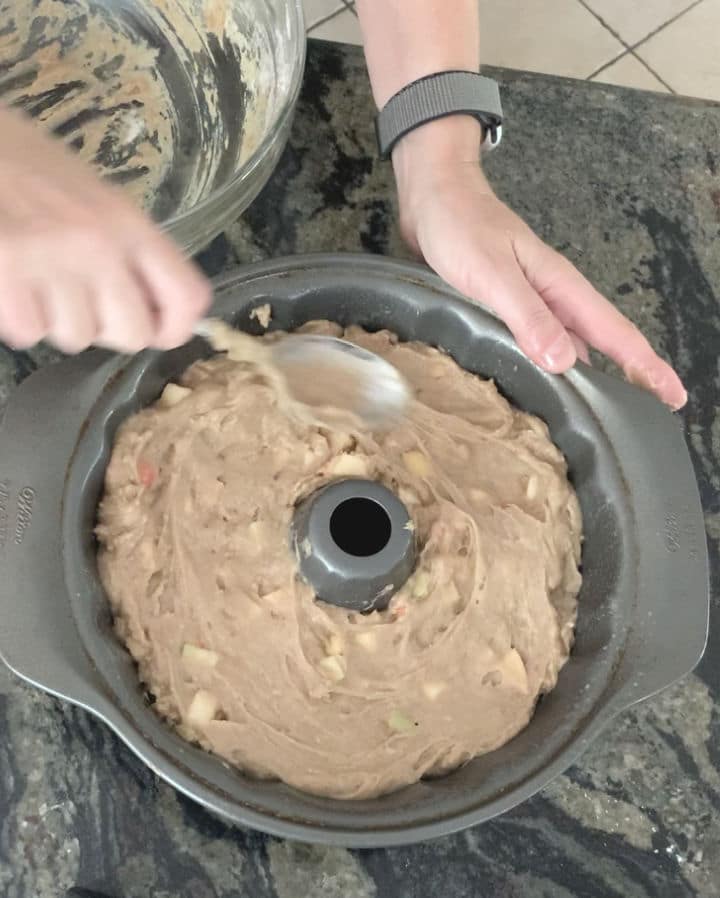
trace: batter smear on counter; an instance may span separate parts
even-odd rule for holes
[[[156,404],[133,416],[120,428],[106,476],[106,491],[99,510],[100,573],[114,611],[117,633],[137,662],[142,683],[155,697],[155,709],[186,737],[254,776],[279,779],[304,791],[339,798],[365,798],[389,792],[429,775],[439,775],[505,743],[529,722],[539,695],[552,689],[572,646],[580,579],[581,516],[563,458],[541,421],[512,407],[490,383],[461,370],[450,358],[422,344],[398,342],[393,335],[317,323],[303,329],[342,336],[390,360],[416,391],[407,417],[388,433],[337,432],[309,424],[280,406],[277,393],[254,367],[219,356],[191,365],[179,385],[170,384]],[[374,478],[396,492],[411,514],[418,545],[417,568],[384,611],[359,616],[318,600],[300,577],[288,536],[295,504],[326,483],[346,477]]]

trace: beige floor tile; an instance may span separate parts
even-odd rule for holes
[[[703,98],[720,100],[720,0],[702,0],[702,2],[637,48],[637,55],[644,60],[678,93]]]
[[[591,79],[596,82],[645,90],[669,93],[666,87],[636,58],[630,52]]]
[[[344,7],[343,3],[339,0],[303,0],[303,5],[305,16],[306,27],[310,29],[320,21],[337,12],[341,11]]]
[[[635,44],[692,5],[693,0],[583,0],[587,5],[602,18],[605,23],[619,35],[621,39],[629,44]]]
[[[310,30],[310,37],[358,45],[362,44],[362,39],[358,17],[346,9],[317,27]]]
[[[623,45],[577,0],[480,0],[481,14],[481,50],[483,63],[585,79],[598,68],[623,52]]]

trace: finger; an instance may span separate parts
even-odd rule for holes
[[[48,333],[48,324],[43,307],[35,291],[27,285],[6,282],[0,298],[0,337],[16,349],[27,349],[39,343]]]
[[[96,286],[96,306],[100,326],[96,341],[98,345],[120,352],[133,353],[152,345],[157,333],[157,324],[149,295],[137,278],[133,276],[130,267],[119,262],[106,267],[103,279]]]
[[[98,325],[91,293],[86,283],[70,276],[55,274],[51,282],[45,283],[40,287],[43,305],[48,323],[48,340],[64,353],[73,354],[80,352],[90,346],[98,333]]]
[[[488,265],[475,265],[470,275],[468,294],[493,309],[505,322],[512,332],[520,348],[536,363],[550,372],[561,373],[572,367],[577,357],[575,346],[562,324],[528,282],[519,265],[511,263],[499,265],[495,264],[488,273]]]
[[[589,348],[587,342],[572,331],[568,330],[568,333],[574,345],[578,358],[588,365],[590,364]]]
[[[153,235],[153,239],[148,241],[134,254],[133,263],[150,296],[157,315],[158,327],[153,345],[160,349],[169,349],[181,345],[191,338],[194,326],[210,306],[211,290],[209,282],[192,263],[184,259],[179,251],[165,237]]]
[[[681,408],[687,400],[687,394],[680,379],[671,366],[659,357],[639,330],[619,310],[600,294],[580,272],[564,257],[538,241],[543,249],[533,252],[531,267],[526,268],[526,274],[539,293],[565,326],[616,362],[623,370],[630,381],[648,389],[673,408]]]
[[[630,382],[654,394],[674,410],[678,411],[687,404],[687,392],[677,374],[671,366],[650,350],[651,355],[646,358],[626,362],[623,368],[625,375]]]

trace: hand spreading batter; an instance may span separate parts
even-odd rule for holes
[[[0,110],[0,339],[23,348],[46,338],[65,351],[77,352],[93,343],[129,352],[148,346],[164,349],[183,343],[209,305],[210,286],[129,198],[96,178],[92,170],[11,110]],[[649,389],[674,409],[682,407],[688,398],[678,375],[660,358],[642,334],[563,257],[545,243],[495,195],[480,166],[483,129],[476,119],[461,113],[430,121],[404,135],[391,155],[397,186],[400,228],[410,248],[459,292],[492,308],[508,325],[525,354],[549,372],[565,372],[593,346],[617,363],[631,381]],[[172,114],[152,61],[162,46],[128,45],[124,35],[122,10],[82,3],[30,3],[14,0],[5,11],[9,26],[0,33],[0,60],[11,67],[0,88],[0,96],[35,113],[94,165],[97,173],[125,183],[125,193],[152,206],[164,189],[176,192],[163,178],[173,131]],[[414,81],[440,72],[480,70],[480,9],[477,0],[455,0],[450,16],[440,0],[358,0],[357,6],[374,98],[379,108]],[[223,17],[223,4],[207,3],[203,27],[210,32]],[[237,86],[222,78],[224,97],[206,97],[208,108],[231,101]],[[213,166],[203,147],[202,177],[212,179]],[[316,227],[314,215],[303,226]],[[35,42],[38,52],[28,59]]]
[[[390,360],[413,386],[416,396],[403,423],[387,434],[329,432],[282,413],[275,390],[250,366],[219,357],[192,365],[179,385],[170,385],[156,404],[128,420],[119,433],[108,470],[98,529],[100,572],[116,616],[117,632],[139,664],[139,676],[155,698],[155,708],[185,736],[253,775],[278,778],[305,791],[342,798],[371,797],[455,767],[504,743],[528,723],[539,694],[552,688],[571,647],[579,586],[580,514],[563,459],[540,420],[512,408],[490,384],[460,370],[452,360],[421,344],[400,344],[388,333],[369,335],[353,327],[344,336]],[[378,480],[397,493],[411,513],[419,547],[416,570],[384,611],[362,616],[316,600],[310,587],[299,579],[288,535],[295,503],[332,480],[357,476]],[[313,331],[342,334],[323,323]]]

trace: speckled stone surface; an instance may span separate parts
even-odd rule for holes
[[[713,600],[710,645],[698,672],[661,695],[623,714],[573,769],[532,800],[505,817],[463,834],[403,850],[351,852],[294,845],[225,826],[157,780],[100,724],[82,712],[36,692],[0,670],[0,895],[4,898],[56,898],[74,883],[122,898],[370,898],[679,898],[720,896],[720,414],[717,407],[720,394],[720,106],[543,76],[502,72],[508,124],[504,146],[487,164],[499,192],[553,245],[563,251],[644,329],[654,344],[676,364],[691,393],[684,418],[703,497],[713,569]],[[272,182],[245,217],[201,255],[204,266],[214,274],[235,263],[284,253],[345,249],[406,255],[395,226],[391,171],[374,159],[371,98],[359,51],[314,43],[291,143]],[[0,404],[28,373],[54,356],[48,349],[16,354],[0,346]],[[563,134],[553,134],[554,121],[563,122]]]

